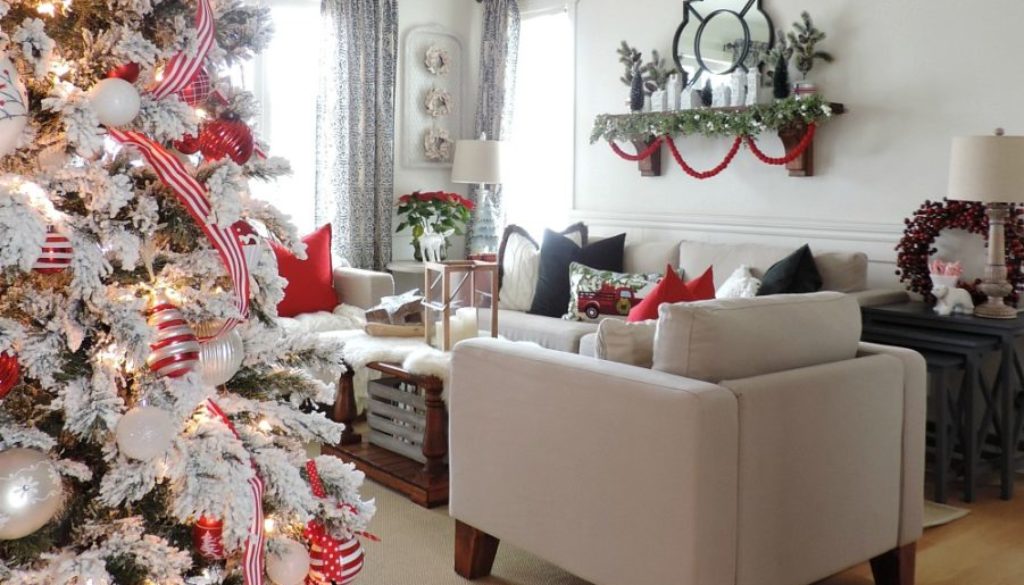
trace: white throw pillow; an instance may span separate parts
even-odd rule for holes
[[[658,320],[651,320],[631,323],[619,319],[609,318],[601,321],[598,328],[595,347],[595,358],[647,368],[651,368],[653,363],[654,341]]]
[[[518,311],[529,311],[532,305],[539,275],[540,257],[539,247],[532,239],[517,231],[510,231],[506,237],[504,254],[501,260],[503,274],[499,300],[499,308]],[[582,245],[582,232],[575,230],[563,235],[578,245]]]
[[[524,235],[514,232],[508,235],[502,261],[503,277],[499,300],[499,308],[520,311],[528,311],[531,307],[539,274],[540,252],[538,246]]]
[[[716,298],[720,299],[737,298],[751,298],[756,297],[761,286],[762,281],[752,275],[750,267],[746,265],[740,265],[730,276],[716,291]]]

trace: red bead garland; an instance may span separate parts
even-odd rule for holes
[[[621,158],[628,161],[637,162],[645,160],[654,154],[661,144],[663,139],[662,137],[658,137],[649,145],[647,149],[636,155],[631,155],[621,149],[618,145],[613,142],[610,143],[612,150]]]
[[[694,169],[684,161],[671,137],[666,136],[665,139],[673,157],[679,165],[687,174],[696,179],[703,180],[716,176],[726,169],[735,157],[742,142],[742,137],[736,137],[732,146],[726,156],[720,164],[708,171],[701,172]]]
[[[904,220],[906,226],[903,237],[895,248],[897,252],[897,274],[910,291],[921,294],[929,301],[933,300],[929,264],[931,255],[938,252],[933,243],[944,229],[959,229],[984,237],[987,244],[989,224],[984,203],[950,200],[939,201],[926,201],[911,217]],[[1024,218],[1024,208],[1011,206],[1010,216],[1005,225],[1005,239],[1008,279],[1014,290],[1007,299],[1011,304],[1016,304],[1020,297],[1020,291],[1024,283]],[[980,295],[975,289],[981,280],[976,280],[972,283],[961,284],[979,300]]]
[[[798,144],[793,150],[782,157],[770,157],[760,150],[752,136],[746,137],[747,142],[754,155],[760,160],[766,164],[779,166],[787,164],[799,157],[807,150],[813,141],[816,130],[816,125],[812,123],[807,125],[807,129],[804,136]]]
[[[731,163],[737,154],[740,146],[745,139],[754,155],[763,162],[770,165],[785,165],[803,155],[806,150],[811,146],[816,132],[816,125],[810,122],[802,139],[794,149],[782,157],[770,157],[760,150],[752,136],[737,136],[731,148],[721,163],[709,171],[695,171],[681,156],[672,138],[668,135],[656,137],[645,150],[635,155],[631,155],[623,150],[614,142],[609,143],[614,153],[624,160],[638,162],[653,156],[662,143],[667,144],[674,158],[684,172],[694,178],[702,180],[716,176],[726,169]]]

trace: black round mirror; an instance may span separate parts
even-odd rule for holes
[[[761,9],[760,0],[689,0],[684,3],[684,18],[676,32],[673,43],[673,57],[678,69],[687,72],[690,86],[694,84],[705,74],[716,75],[730,74],[738,68],[745,70],[756,68],[764,59],[774,43],[774,26],[769,16]]]

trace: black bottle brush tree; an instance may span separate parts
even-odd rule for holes
[[[814,62],[818,60],[831,64],[835,58],[828,52],[817,50],[817,45],[826,38],[826,34],[815,26],[811,17],[808,12],[804,10],[801,14],[801,21],[795,22],[792,31],[786,34],[796,68],[801,74],[801,78],[806,80],[808,74],[813,68]]]
[[[830,63],[835,60],[832,54],[817,49],[817,45],[826,38],[826,34],[815,26],[809,13],[805,11],[801,13],[801,20],[793,24],[793,30],[784,34],[779,30],[778,41],[769,55],[769,63],[774,63],[774,70],[772,74],[774,98],[781,99],[789,97],[791,90],[788,64],[792,60],[795,67],[800,73],[802,80],[806,80],[816,61]]]
[[[617,51],[620,63],[624,65],[625,71],[620,80],[630,88],[630,109],[635,112],[642,111],[645,97],[651,95],[654,91],[663,90],[667,87],[668,79],[675,71],[674,67],[667,66],[664,58],[660,56],[658,50],[652,50],[652,60],[644,64],[642,53],[635,48],[630,46],[626,41],[622,41]]]

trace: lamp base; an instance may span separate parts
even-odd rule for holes
[[[986,302],[978,306],[974,310],[974,315],[978,317],[996,319],[1015,319],[1018,315],[1018,311],[1012,307],[1005,305],[1002,298],[994,299],[991,296]]]
[[[1005,251],[1005,223],[1009,214],[1009,206],[1004,203],[989,203],[986,210],[989,223],[988,261],[985,277],[978,288],[984,294],[988,297],[986,302],[975,308],[974,315],[979,317],[997,319],[1015,319],[1018,314],[1015,308],[1006,305],[1004,299],[1013,292],[1013,287],[1007,280],[1007,273]]]

